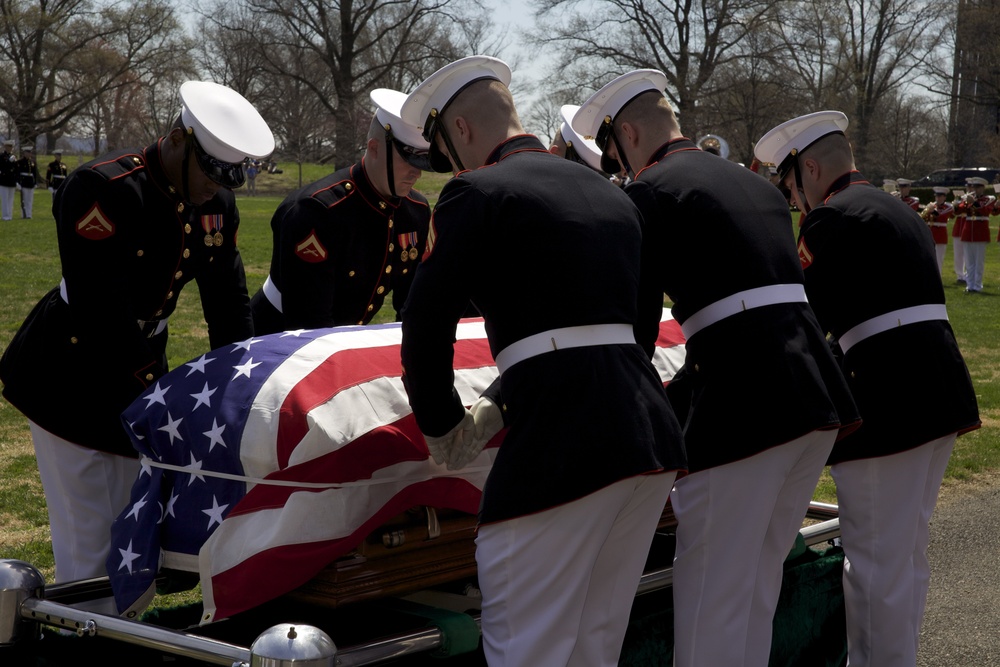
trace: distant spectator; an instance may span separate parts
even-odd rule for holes
[[[249,162],[246,170],[248,194],[255,197],[257,193],[256,188],[256,178],[260,170],[259,163],[255,160]]]
[[[16,162],[17,176],[17,186],[21,193],[21,202],[22,218],[31,220],[33,211],[33,202],[35,189],[41,179],[34,156],[33,146],[29,144],[21,147],[21,158]]]
[[[2,211],[2,220],[7,221],[13,219],[13,205],[17,180],[16,158],[13,154],[13,141],[8,139],[3,143],[3,149],[0,153],[0,211]]]
[[[56,150],[54,153],[54,157],[53,161],[49,163],[47,170],[46,177],[47,186],[50,192],[55,193],[59,188],[68,175],[68,169],[65,163],[62,162],[62,151]]]

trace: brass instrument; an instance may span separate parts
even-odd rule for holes
[[[933,221],[934,218],[937,214],[937,206],[935,202],[931,202],[926,205],[923,209],[920,214],[923,220],[929,223]]]
[[[725,139],[717,135],[711,134],[707,134],[699,139],[696,143],[699,149],[716,154],[727,160],[730,153],[729,146]]]

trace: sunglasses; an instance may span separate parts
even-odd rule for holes
[[[199,166],[208,178],[218,184],[228,188],[237,188],[245,182],[246,177],[243,163],[231,163],[221,161],[207,154],[200,145],[196,138],[192,137],[193,151]]]

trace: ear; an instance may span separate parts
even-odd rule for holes
[[[820,163],[816,160],[808,157],[801,161],[801,172],[808,175],[812,181],[816,181],[820,178],[822,171]]]
[[[173,147],[180,147],[184,142],[186,135],[186,130],[174,127],[168,134],[167,137]]]
[[[619,137],[625,145],[631,148],[636,148],[639,143],[640,134],[638,126],[635,125],[629,122],[623,122],[621,125],[621,136]]]
[[[457,116],[454,120],[453,125],[456,131],[457,137],[461,142],[467,145],[472,142],[472,129],[470,125],[463,116]]]
[[[379,156],[380,144],[377,139],[373,138],[369,138],[366,145],[366,149],[369,155],[370,155],[376,160]]]

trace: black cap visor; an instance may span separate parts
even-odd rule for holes
[[[195,157],[200,168],[209,179],[222,186],[230,189],[239,187],[245,182],[246,178],[244,163],[230,163],[221,161],[207,154],[200,145],[196,138],[192,138]]]

